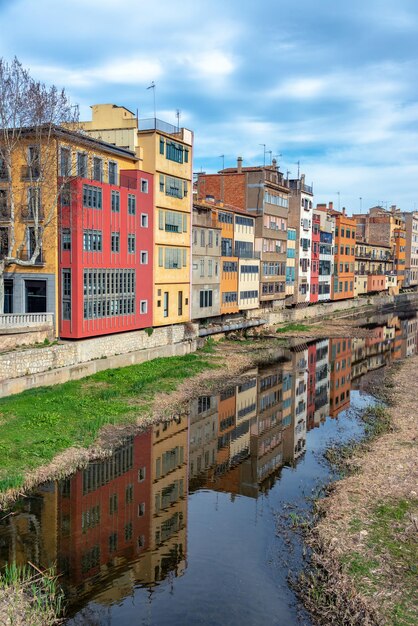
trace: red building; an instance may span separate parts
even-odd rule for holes
[[[151,495],[151,429],[147,432],[131,437],[107,459],[89,463],[86,469],[78,471],[74,476],[61,482],[58,500],[58,550],[59,558],[58,569],[68,580],[70,591],[82,593],[88,589],[90,580],[99,575],[105,579],[123,559],[130,562],[139,558],[150,545]]]
[[[68,194],[62,194],[61,201],[59,261],[60,280],[59,301],[59,334],[61,338],[74,339],[140,329],[152,326],[153,261],[153,175],[139,170],[121,170],[117,185],[79,177],[69,182]]]
[[[307,393],[307,429],[308,431],[314,428],[315,404],[316,382],[316,343],[308,345],[308,370]]]
[[[312,236],[311,259],[310,291],[310,303],[314,303],[318,302],[319,284],[319,263],[320,241],[320,215],[314,212],[312,219]]]

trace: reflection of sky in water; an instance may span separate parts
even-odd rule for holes
[[[13,553],[18,561],[30,559],[43,566],[55,560],[60,565],[76,614],[67,624],[149,625],[219,624],[280,625],[310,623],[297,607],[287,583],[288,571],[302,566],[300,538],[289,533],[288,512],[309,507],[306,497],[314,496],[331,475],[321,455],[329,444],[361,435],[362,427],[355,415],[373,400],[365,392],[367,380],[380,381],[383,365],[416,351],[417,319],[401,320],[392,316],[378,327],[373,338],[356,340],[334,339],[299,345],[290,351],[281,351],[277,362],[250,371],[241,384],[225,390],[222,394],[197,398],[190,403],[190,415],[167,425],[159,425],[129,441],[111,460],[96,463],[62,483],[42,486],[32,497],[17,504],[17,514],[0,524],[0,559],[3,563]]]

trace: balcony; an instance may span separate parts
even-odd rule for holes
[[[35,181],[39,180],[41,172],[40,171],[40,167],[38,166],[22,166],[21,171],[21,180],[25,182],[26,181]]]
[[[305,184],[301,184],[301,191],[306,193],[313,194],[313,186],[309,186]]]

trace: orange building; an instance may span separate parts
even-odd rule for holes
[[[348,408],[350,404],[351,374],[352,344],[351,339],[334,338],[336,339],[330,339],[330,352],[331,356],[330,361],[331,370],[330,375],[330,417],[337,417],[340,412]]]
[[[331,208],[328,213],[335,218],[335,239],[334,272],[331,287],[331,300],[340,300],[354,297],[354,281],[355,259],[356,229],[356,223],[355,219],[348,217],[343,207],[342,213]]]
[[[397,278],[397,283],[400,289],[402,287],[405,280],[406,251],[406,232],[404,228],[396,228],[394,231],[394,246],[395,266]]]

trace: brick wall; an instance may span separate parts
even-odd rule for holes
[[[198,195],[199,199],[205,199],[206,196],[212,196],[216,199],[242,209],[246,209],[246,197],[245,174],[228,174],[224,175],[214,174],[212,175],[200,175],[198,179]]]

